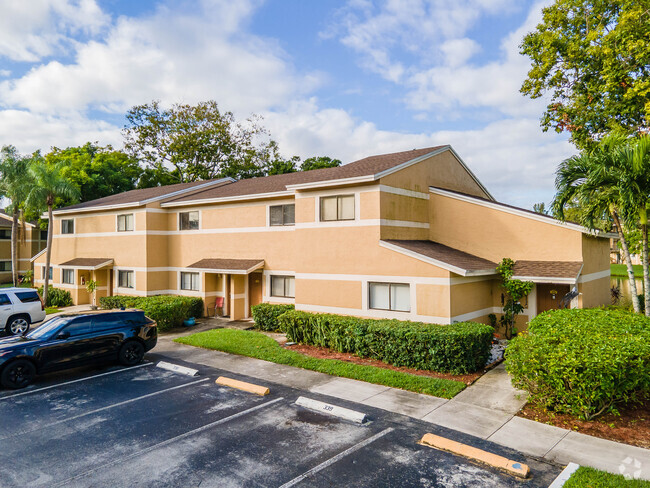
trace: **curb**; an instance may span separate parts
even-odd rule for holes
[[[574,472],[581,466],[577,464],[570,462],[565,468],[558,476],[548,488],[562,488],[569,479]]]
[[[312,410],[331,415],[360,424],[364,423],[367,419],[366,414],[353,410],[326,403],[312,399],[300,396],[295,403],[298,405],[306,408]]]
[[[217,384],[222,386],[226,386],[244,391],[262,396],[268,395],[270,392],[269,388],[262,386],[233,379],[221,376],[214,382]]]

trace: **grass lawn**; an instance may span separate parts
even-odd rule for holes
[[[0,284],[0,288],[8,288],[13,287],[13,284],[11,283],[3,283],[5,284]],[[18,287],[29,288],[33,287],[32,286],[31,284],[27,283],[21,283],[23,284],[19,284]]]
[[[61,310],[55,307],[46,307],[45,310],[47,315],[55,313],[61,312]]]
[[[627,480],[621,475],[615,475],[611,474],[591,468],[581,466],[570,478],[564,485],[564,488],[616,488],[620,487],[629,488],[650,488],[650,482],[642,480]]]
[[[314,358],[283,348],[273,339],[259,332],[228,329],[216,329],[182,337],[174,340],[179,343],[241,355],[338,376],[445,398],[451,398],[457,394],[465,388],[465,384],[458,381],[420,376],[372,366],[360,365],[339,360]]]
[[[626,278],[628,277],[627,272],[627,268],[625,264],[611,264],[611,276],[625,277]],[[634,276],[638,278],[643,278],[643,270],[642,265],[633,265],[634,272]]]

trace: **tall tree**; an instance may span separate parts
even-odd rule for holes
[[[133,107],[126,116],[128,122],[123,131],[126,152],[154,168],[173,167],[177,172],[180,182],[186,182],[234,175],[248,177],[263,173],[264,151],[267,145],[263,140],[266,132],[259,124],[259,117],[253,115],[242,124],[237,122],[231,112],[221,112],[216,102],[212,100],[195,105],[175,104],[169,109],[163,109],[158,101]]]
[[[650,11],[647,1],[631,0],[556,0],[543,10],[543,20],[534,31],[525,36],[520,47],[521,53],[531,58],[532,66],[521,88],[522,93],[536,99],[548,93],[550,101],[541,120],[544,131],[553,128],[558,132],[570,131],[573,144],[582,149],[586,149],[612,130],[620,130],[631,136],[647,131],[650,124]]]
[[[0,196],[7,198],[11,201],[5,210],[12,218],[11,247],[12,279],[14,287],[18,284],[18,246],[21,231],[24,237],[25,222],[24,213],[27,196],[32,185],[29,170],[31,158],[20,155],[14,146],[3,146],[0,152]]]
[[[49,273],[51,262],[52,238],[54,225],[53,224],[53,210],[56,200],[60,198],[74,201],[80,197],[80,190],[64,175],[64,169],[62,165],[58,164],[48,164],[44,158],[34,158],[31,163],[29,171],[34,181],[34,185],[29,193],[27,200],[28,206],[39,209],[47,208],[48,216],[48,227],[46,251],[46,258],[43,295],[43,302],[47,305],[47,297],[49,289]]]
[[[548,211],[546,207],[544,202],[539,202],[541,203],[537,203],[533,204],[533,211],[540,214],[547,215]]]
[[[318,157],[314,157],[308,158],[304,160],[301,166],[301,171],[307,171],[317,169],[329,168],[333,167],[337,167],[341,165],[341,161],[337,159],[333,159],[329,157],[325,156],[320,156]]]

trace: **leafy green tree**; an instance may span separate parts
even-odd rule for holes
[[[122,151],[113,149],[110,145],[103,147],[89,142],[82,146],[63,149],[55,148],[45,156],[45,163],[51,166],[60,166],[61,176],[68,179],[79,191],[79,200],[83,202],[135,189],[143,171],[137,160],[131,157]],[[67,197],[59,196],[55,203],[55,208],[75,203]]]
[[[143,169],[137,184],[137,189],[170,185],[180,182],[180,175],[177,169],[170,170],[161,165],[157,167],[147,167]]]
[[[317,169],[336,167],[340,166],[342,164],[340,160],[331,158],[326,156],[321,156],[315,157],[308,158],[304,160],[301,166],[301,171],[307,171]]]
[[[520,91],[534,99],[549,94],[550,100],[541,121],[544,130],[552,128],[559,132],[570,131],[573,144],[584,150],[611,131],[620,130],[631,136],[648,130],[650,123],[650,12],[647,0],[555,0],[553,4],[543,9],[543,20],[534,31],[525,36],[520,47],[521,53],[531,58],[532,66]]]
[[[18,243],[21,231],[24,239],[25,219],[24,213],[27,196],[33,184],[29,171],[31,157],[20,155],[15,146],[3,146],[0,152],[0,197],[5,197],[11,201],[4,210],[12,217],[11,247],[12,281],[14,286],[18,286]],[[20,220],[23,225],[18,225]]]
[[[535,203],[533,206],[533,211],[540,214],[547,215],[548,211],[546,207],[544,202],[539,202],[541,203]]]
[[[504,327],[506,339],[511,339],[513,335],[517,315],[524,311],[524,307],[520,304],[521,299],[527,296],[531,291],[533,286],[533,282],[527,282],[520,280],[512,279],[515,262],[509,258],[504,258],[498,265],[496,269],[502,281],[502,287],[505,292],[505,300],[501,322]]]
[[[49,289],[49,272],[51,260],[53,225],[53,209],[57,199],[67,199],[75,202],[80,196],[79,188],[64,175],[64,167],[60,164],[48,164],[43,157],[33,158],[29,168],[29,172],[34,182],[26,200],[29,207],[40,209],[47,208],[48,216],[48,226],[45,271],[43,293],[43,302],[47,304],[47,297]]]
[[[194,105],[175,104],[169,109],[163,109],[157,101],[131,108],[126,116],[128,122],[123,131],[125,142],[125,148],[129,154],[153,168],[172,167],[177,171],[180,183],[228,176],[249,177],[263,174],[264,156],[267,144],[261,141],[266,132],[259,124],[259,117],[253,116],[246,120],[245,124],[238,123],[231,112],[221,112],[216,102],[211,100]]]

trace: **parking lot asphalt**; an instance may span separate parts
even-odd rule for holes
[[[129,486],[182,487],[327,487],[338,486],[373,487],[510,487],[518,486],[547,487],[562,469],[489,442],[414,419],[327,396],[276,385],[198,365],[174,362],[199,369],[199,375],[192,377],[164,370],[154,365],[165,356],[148,354],[145,363],[128,369],[115,366],[87,368],[41,377],[29,388],[16,391],[0,390],[0,487],[116,487]],[[416,444],[427,431],[528,464],[532,474],[524,481],[456,455]],[[299,395],[367,413],[371,421],[360,425],[295,405]],[[271,394],[263,397],[214,384],[221,374],[270,387]]]

